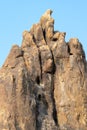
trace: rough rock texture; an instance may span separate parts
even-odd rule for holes
[[[64,32],[54,31],[54,19],[51,17],[52,11],[48,10],[41,18],[39,23],[32,26],[31,31],[24,31],[23,35],[23,39],[21,47],[14,45],[11,50],[4,64],[0,70],[0,130],[87,130],[87,65],[84,52],[81,44],[77,38],[70,39],[70,41],[66,43],[65,38],[66,33]]]

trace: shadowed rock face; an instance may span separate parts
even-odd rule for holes
[[[23,39],[21,47],[14,45],[11,50],[4,64],[0,70],[0,130],[87,130],[87,64],[85,59],[85,55],[81,44],[77,38],[73,38],[66,44],[65,37],[66,33],[62,32],[54,31],[54,20],[51,16],[52,11],[48,10],[41,18],[39,23],[33,25],[30,31],[23,31]]]

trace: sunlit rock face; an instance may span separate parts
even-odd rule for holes
[[[54,20],[51,16],[52,12],[51,10],[47,10],[42,16],[39,23],[33,25],[30,31],[23,31],[23,38],[21,47],[14,45],[11,50],[5,62],[0,70],[0,130],[87,130],[87,65],[84,52],[81,44],[77,38],[71,38],[66,44],[65,37],[66,33],[57,31],[54,30]]]

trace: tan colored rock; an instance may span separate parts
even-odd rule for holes
[[[41,18],[39,23],[33,25],[30,31],[23,31],[23,38],[21,47],[14,45],[11,50],[5,62],[0,70],[0,130],[87,130],[87,64],[84,51],[82,45],[77,38],[73,38],[66,44],[65,38],[66,32],[60,32],[54,31],[54,21],[51,15],[52,11],[48,10]]]
[[[86,91],[87,88],[85,82],[86,84],[86,69],[85,67],[86,65],[84,57],[81,58],[83,59],[78,60],[79,56],[84,54],[83,53],[82,47],[80,43],[78,43],[78,40],[74,39],[70,41],[69,46],[72,53],[69,52],[69,56],[68,58],[65,54],[65,58],[61,57],[57,58],[56,62],[56,69],[54,83],[54,94],[56,105],[57,115],[60,126],[60,129],[76,130],[79,129],[79,130],[81,129],[85,130],[86,128],[86,117],[87,115],[86,110],[87,108],[85,107],[84,106],[85,103],[83,103],[84,101],[84,96],[86,99],[86,97],[85,93],[82,91]],[[80,46],[77,48],[75,48],[76,45]],[[82,113],[85,113],[85,116],[83,117],[84,114]],[[54,53],[54,57],[56,56]],[[82,94],[83,92],[84,94]]]
[[[45,24],[49,21],[51,21],[49,20],[53,18],[51,18],[52,10],[50,10],[50,9],[46,11],[42,16],[40,20],[40,23],[44,31],[45,27]]]
[[[37,78],[38,76],[40,79],[41,75],[40,63],[39,58],[39,54],[38,50],[36,46],[32,46],[34,47],[25,48],[24,53],[24,58],[25,64],[27,68],[29,74],[31,78],[31,79],[35,81]]]
[[[55,61],[59,59],[57,58],[60,58],[69,57],[68,48],[68,46],[65,41],[65,37],[66,33],[64,32],[58,32],[54,34],[53,41],[52,41],[49,43],[48,44],[50,47],[53,53]]]
[[[44,34],[42,28],[40,24],[34,24],[31,29],[30,32],[34,38],[35,42],[38,47],[43,45],[47,45],[46,44],[44,37]]]
[[[70,53],[75,55],[76,53],[76,55],[83,56],[84,58],[85,55],[81,44],[77,38],[74,38],[70,39],[69,43]]]
[[[31,103],[34,99],[32,98],[31,100],[31,92],[29,88],[30,87],[31,87],[32,82],[29,78],[28,73],[27,75],[27,70],[24,62],[23,57],[17,57],[17,59],[15,59],[14,55],[12,56],[11,54],[17,54],[15,53],[14,53],[14,49],[12,49],[10,54],[8,57],[7,61],[9,61],[8,67],[5,62],[5,64],[1,70],[0,73],[0,108],[0,129],[2,130],[6,129],[7,130],[15,130],[19,129],[24,130],[29,130],[27,129],[33,130],[31,129],[35,130],[36,126],[35,117],[36,116],[32,114],[35,113],[35,108],[33,112],[32,109],[36,107],[34,106],[36,105],[35,102],[33,106],[32,107]],[[16,65],[13,63],[17,62],[17,65]],[[10,61],[15,61],[11,63]],[[9,58],[10,56],[10,60]],[[14,66],[12,65],[14,64]]]
[[[51,10],[47,10],[41,18],[40,21],[40,23],[44,32],[46,41],[48,41],[52,39],[54,32],[54,20],[51,16],[52,12]]]
[[[22,63],[21,61],[23,60],[22,56],[23,58],[23,53],[21,49],[18,45],[13,45],[12,49],[11,49],[10,53],[7,58],[3,66],[3,67],[14,68],[19,65],[19,62]]]
[[[53,39],[51,40],[55,41],[59,40],[60,42],[64,42],[65,40],[65,38],[66,32],[55,32],[53,36]]]
[[[54,32],[54,20],[52,18],[48,21],[47,21],[45,29],[46,33],[46,39],[48,40],[53,38]]]
[[[28,31],[24,31],[23,33],[23,37],[22,48],[33,46],[35,45],[33,38],[33,37]]]
[[[39,49],[41,57],[42,71],[42,73],[47,72],[52,73],[53,69],[53,61],[51,52],[48,46],[49,45],[44,45],[39,48]]]

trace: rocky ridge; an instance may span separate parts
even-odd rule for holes
[[[41,18],[39,23],[33,25],[30,31],[23,31],[23,39],[21,47],[14,45],[11,50],[5,62],[0,70],[0,130],[87,130],[87,66],[84,51],[81,44],[77,38],[72,38],[66,43],[65,38],[66,33],[57,31],[54,30],[54,20],[51,16],[52,12],[51,10],[47,10]]]

